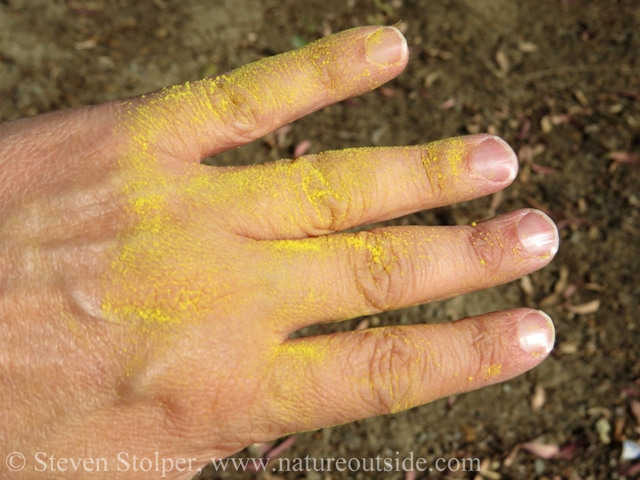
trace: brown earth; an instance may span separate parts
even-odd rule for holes
[[[294,144],[311,139],[311,152],[355,146],[414,144],[456,135],[486,131],[503,136],[521,155],[521,174],[505,194],[406,217],[391,224],[461,224],[531,205],[549,212],[561,228],[562,244],[555,262],[528,280],[442,302],[388,313],[369,320],[374,325],[440,322],[489,311],[526,305],[543,308],[556,320],[557,346],[549,359],[536,369],[509,382],[400,413],[300,435],[284,457],[404,458],[411,452],[432,462],[439,457],[478,457],[492,470],[484,478],[510,478],[615,479],[628,475],[629,463],[620,462],[621,439],[640,440],[640,431],[628,405],[640,393],[640,214],[640,165],[610,160],[609,152],[640,152],[640,4],[633,0],[152,0],[0,0],[0,121],[128,96],[224,71],[355,25],[401,23],[411,46],[411,64],[400,77],[376,92],[330,107],[298,122],[278,142],[260,141],[210,160],[218,165],[258,162],[291,155]],[[322,472],[260,473],[261,478],[404,478],[404,473],[333,473]],[[534,440],[562,446],[562,454],[546,461],[524,451],[506,460],[517,444]],[[362,318],[338,325],[318,327],[304,334],[353,329]],[[474,478],[474,473],[418,473],[416,478]],[[535,390],[544,389],[546,400],[538,412],[530,407]],[[201,478],[245,478],[248,474],[206,472]],[[610,444],[596,429],[611,425]]]

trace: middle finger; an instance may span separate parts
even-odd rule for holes
[[[260,240],[316,236],[347,229],[355,226],[387,220],[418,211],[476,198],[496,192],[511,183],[517,174],[518,162],[513,151],[505,141],[491,135],[480,135],[454,138],[411,147],[360,148],[329,152],[255,166],[230,168],[217,171],[209,177],[212,200],[219,208],[234,211],[235,215],[229,221],[234,233]]]
[[[277,324],[276,329],[286,333],[311,324],[347,319],[446,298],[506,283],[541,268],[551,261],[558,249],[559,237],[554,223],[542,212],[526,209],[499,216],[472,226],[442,227],[391,227],[353,234],[337,234],[308,239],[259,242],[268,258],[278,259],[278,267],[270,269],[271,283],[275,291],[287,293],[277,296],[279,304],[274,306]]]

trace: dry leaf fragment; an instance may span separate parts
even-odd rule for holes
[[[596,283],[591,282],[584,285],[585,289],[598,292],[604,292],[604,288],[600,285]]]
[[[574,91],[574,94],[579,103],[585,108],[589,108],[590,105],[585,95],[582,91],[578,89]]]
[[[389,98],[393,97],[398,93],[395,89],[387,87],[379,87],[378,92],[383,96]]]
[[[566,114],[561,114],[563,115],[554,115],[550,117],[548,117],[551,124],[556,125],[566,124],[571,122],[571,116]]]
[[[503,463],[503,466],[508,468],[509,467],[514,463],[518,453],[519,452],[521,448],[521,444],[516,444],[512,451],[509,454],[505,459]]]
[[[564,342],[560,344],[559,349],[560,353],[565,354],[573,354],[577,353],[578,349],[578,347],[575,343],[569,342]]]
[[[252,456],[259,457],[263,457],[265,453],[266,453],[273,448],[273,442],[266,443],[257,443],[252,445],[248,447],[248,449]]]
[[[595,427],[598,434],[601,442],[607,445],[611,443],[611,436],[610,438],[611,426],[609,420],[603,417],[596,421]]]
[[[293,154],[294,158],[297,158],[305,154],[310,149],[311,145],[311,141],[307,140],[302,140],[304,141],[299,142],[296,146]]]
[[[593,416],[602,416],[607,419],[611,419],[612,415],[610,410],[604,407],[592,407],[587,410],[588,415]]]
[[[535,43],[523,41],[518,43],[518,49],[521,51],[525,53],[533,53],[537,51],[538,51],[538,47]]]
[[[565,265],[560,265],[559,278],[554,287],[554,293],[561,294],[564,292],[567,287],[569,275],[569,268]]]
[[[540,165],[533,162],[530,162],[530,166],[532,171],[541,175],[549,175],[557,173],[556,170],[552,169],[552,168]]]
[[[584,108],[579,105],[571,105],[567,110],[567,115],[570,121],[573,120],[570,116],[577,115],[592,115],[594,111],[590,108]],[[587,128],[596,128],[599,132],[599,124],[592,124],[592,126]]]
[[[557,293],[553,293],[549,295],[548,295],[541,300],[540,301],[540,306],[543,307],[547,307],[551,305],[555,305],[560,300]]]
[[[77,50],[89,50],[95,48],[97,45],[97,40],[94,36],[94,38],[91,38],[84,41],[78,42],[74,45]]]
[[[578,199],[577,204],[579,212],[582,214],[586,213],[588,209],[587,203],[585,199],[581,197],[581,198]]]
[[[635,92],[619,90],[620,91],[616,91],[616,94],[625,98],[628,98],[634,100],[640,99],[640,94]]]
[[[520,286],[524,293],[528,296],[533,296],[535,292],[534,289],[531,279],[532,278],[528,275],[524,275],[520,280]]]
[[[577,293],[579,288],[577,284],[573,283],[568,285],[564,292],[562,293],[562,297],[566,299],[570,298]]]
[[[499,190],[499,191],[494,194],[493,194],[489,210],[492,214],[489,216],[494,216],[496,211],[501,204],[503,200],[504,196],[504,190]]]
[[[505,53],[502,49],[500,49],[496,52],[495,59],[497,64],[500,70],[504,73],[508,73],[510,67],[510,63]]]
[[[457,105],[457,103],[456,99],[452,98],[440,104],[440,109],[445,110],[450,109]]]
[[[325,37],[332,35],[333,31],[332,27],[331,26],[327,20],[325,19],[322,24],[322,36]]]
[[[624,429],[626,422],[625,418],[623,417],[618,417],[615,422],[614,427],[614,438],[616,441],[620,441],[624,440],[625,436],[624,435]]]
[[[634,400],[632,400],[630,404],[630,410],[633,415],[635,418],[637,424],[640,425],[640,401]]]
[[[283,440],[280,444],[266,451],[263,458],[266,458],[270,461],[278,458],[292,447],[296,443],[297,439],[296,435],[291,435]],[[252,472],[257,472],[260,467],[258,462],[252,464],[248,464],[246,470]],[[267,446],[268,444],[257,444],[259,449],[263,445]]]
[[[570,312],[580,315],[588,314],[593,313],[599,310],[601,302],[597,299],[587,303],[579,305],[575,305],[565,304],[565,308]]]
[[[292,447],[297,442],[297,436],[293,435],[286,438],[279,444],[267,452],[267,456],[272,459],[280,457],[284,453]]]
[[[531,407],[534,412],[539,412],[542,407],[546,401],[546,393],[542,385],[538,384],[535,388],[534,393],[531,399]]]
[[[561,294],[566,290],[568,281],[569,271],[568,267],[564,265],[560,267],[559,278],[554,287],[554,292],[542,299],[540,303],[541,307],[552,305],[558,302]]]
[[[490,458],[486,458],[481,462],[479,473],[482,478],[486,478],[492,480],[501,480],[501,475],[491,469],[491,463],[492,463]]]
[[[626,232],[636,236],[636,237],[640,237],[640,230],[628,224],[629,223],[622,222],[622,226],[621,228]]]
[[[424,85],[426,88],[430,88],[443,74],[443,72],[439,70],[438,71],[432,72],[427,75],[425,79]]]
[[[388,127],[387,125],[382,125],[382,126],[378,128],[371,133],[371,140],[374,145],[379,145],[381,141],[383,134],[387,131]]]
[[[477,435],[475,428],[464,423],[461,426],[464,435],[463,437],[465,442],[470,443],[472,443],[476,441]]]
[[[368,328],[369,328],[370,324],[370,320],[371,319],[367,318],[359,322],[355,328],[355,330],[364,330]]]
[[[543,153],[546,149],[545,145],[541,144],[537,144],[533,147],[532,152],[533,158]]]
[[[614,152],[610,152],[606,157],[619,163],[633,164],[634,165],[640,163],[640,154],[638,154],[627,152],[618,151]]]
[[[558,444],[546,444],[536,441],[521,444],[521,448],[538,457],[544,459],[550,459],[557,455],[560,450]]]
[[[640,463],[636,463],[627,469],[621,471],[621,475],[623,475],[628,478],[628,477],[632,477],[638,473],[640,473]]]
[[[533,159],[533,150],[531,146],[527,144],[525,144],[519,149],[518,153],[518,157],[521,163],[528,163],[532,161]]]
[[[286,125],[281,127],[273,132],[276,140],[276,144],[278,148],[282,148],[286,147],[287,143],[287,135],[292,129],[292,125]]]
[[[569,460],[569,461],[573,459],[575,450],[578,448],[578,444],[574,443],[572,444],[568,444],[562,447],[556,457],[556,458],[560,458],[564,459]],[[555,480],[556,476],[554,479]]]
[[[426,48],[426,52],[430,57],[439,58],[440,58],[444,60],[449,60],[454,57],[452,52],[444,51],[433,48],[428,48],[427,50]]]
[[[617,114],[624,110],[624,104],[618,103],[616,104],[614,104],[609,107],[609,112],[613,114]]]
[[[530,132],[531,127],[532,123],[529,119],[525,119],[523,124],[516,137],[521,140],[527,138]]]

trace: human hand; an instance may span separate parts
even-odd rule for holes
[[[201,159],[250,141],[326,105],[369,91],[399,74],[407,63],[406,42],[394,28],[361,27],[329,37],[296,51],[272,57],[224,75],[125,101],[49,114],[0,126],[0,403],[2,451],[23,453],[28,461],[24,471],[14,474],[3,465],[5,478],[33,476],[36,451],[58,458],[107,458],[110,478],[157,478],[157,472],[117,471],[119,451],[146,458],[197,458],[193,467],[288,433],[317,428],[399,410],[508,379],[538,365],[552,349],[554,334],[549,318],[527,308],[473,317],[449,324],[389,327],[292,340],[288,334],[310,324],[341,320],[449,297],[507,282],[547,265],[559,247],[555,225],[539,211],[521,210],[471,226],[443,227],[389,227],[355,234],[337,233],[348,228],[491,194],[509,185],[517,173],[517,158],[504,142],[490,135],[462,137],[414,147],[349,149],[250,167],[213,168],[200,164]],[[173,468],[167,477],[188,477],[191,473]],[[86,471],[74,473],[69,465],[65,478],[90,476]]]

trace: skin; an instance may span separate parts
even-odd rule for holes
[[[211,459],[225,457],[255,442],[399,410],[509,379],[541,363],[554,343],[551,323],[548,345],[538,351],[523,350],[518,336],[520,321],[535,311],[519,309],[466,319],[450,324],[391,327],[291,340],[288,334],[307,325],[347,319],[443,298],[507,282],[547,265],[556,251],[533,254],[523,248],[517,225],[530,211],[517,211],[473,226],[384,228],[355,234],[339,233],[348,228],[494,193],[512,182],[487,180],[471,166],[471,157],[490,136],[463,137],[414,147],[344,150],[257,166],[217,168],[200,165],[201,159],[250,141],[326,105],[370,90],[400,74],[408,60],[403,40],[394,61],[383,65],[372,60],[375,47],[399,41],[394,29],[363,27],[329,37],[300,50],[273,57],[221,76],[127,100],[43,115],[0,125],[0,452],[22,452],[28,465],[19,473],[0,463],[3,478],[41,478],[33,458],[39,451],[60,458],[107,458],[109,472],[47,472],[50,478],[158,478],[157,472],[116,472],[118,452],[150,458],[193,458],[192,471],[169,470],[166,478],[188,478]]]

